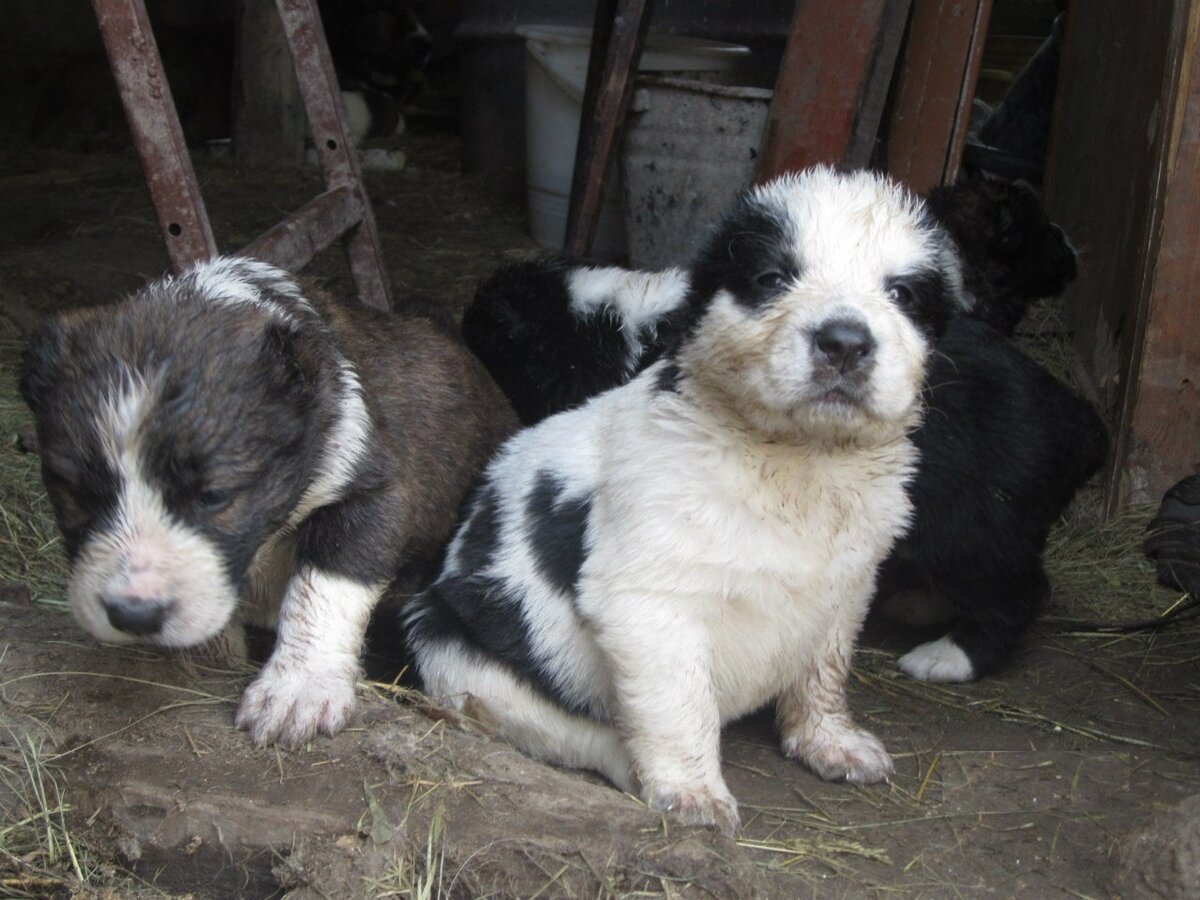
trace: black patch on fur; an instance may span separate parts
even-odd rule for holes
[[[469,348],[478,356],[512,404],[522,422],[529,425],[627,380],[629,371],[628,348],[618,317],[606,308],[586,316],[576,316],[569,307],[568,273],[578,265],[567,259],[542,259],[505,266],[481,284],[463,317],[462,335]]]
[[[117,476],[100,450],[92,422],[95,407],[85,410],[80,402],[62,394],[70,380],[70,332],[57,321],[48,320],[35,332],[24,352],[19,383],[21,394],[35,415],[43,481],[61,532],[68,560],[73,562],[85,538],[93,529],[106,527],[115,511],[119,484]]]
[[[588,711],[560,689],[532,655],[519,597],[511,595],[500,580],[474,576],[443,576],[423,592],[413,597],[403,614],[410,655],[420,659],[420,646],[457,640],[466,647],[494,660],[528,682],[536,691],[570,712],[588,715]]]
[[[490,483],[477,487],[469,501],[469,512],[458,558],[459,564],[464,571],[473,572],[481,571],[489,564],[499,543],[499,512],[497,491]]]
[[[675,360],[668,360],[660,367],[655,380],[655,389],[659,391],[678,393],[680,382],[682,378],[682,372]]]
[[[529,542],[534,551],[539,571],[562,593],[574,597],[581,567],[585,558],[584,542],[591,505],[591,496],[563,500],[563,485],[548,471],[541,471],[538,475],[526,503]]]
[[[895,291],[898,305],[910,322],[931,341],[935,341],[943,335],[956,305],[950,296],[950,289],[944,274],[936,269],[927,269],[918,272],[892,278],[887,285],[889,290]]]
[[[751,310],[761,310],[783,291],[787,282],[798,279],[801,274],[801,261],[796,259],[793,251],[795,239],[790,222],[780,213],[772,210],[747,195],[740,200],[729,215],[720,223],[699,254],[691,274],[691,296],[694,306],[707,303],[721,288],[729,291],[738,303]],[[692,309],[697,318],[703,309]]]

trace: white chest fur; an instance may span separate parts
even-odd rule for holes
[[[914,460],[914,450],[905,438],[881,448],[834,447],[764,442],[746,433],[714,426],[681,402],[669,397],[649,405],[647,416],[627,417],[604,436],[603,461],[589,529],[590,552],[582,574],[579,602],[581,613],[603,627],[634,628],[638,621],[674,623],[702,635],[723,722],[764,704],[791,682],[832,629],[857,633],[871,593],[874,571],[908,521],[910,506],[902,486]]]

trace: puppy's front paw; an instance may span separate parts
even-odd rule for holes
[[[344,665],[315,669],[299,664],[281,663],[272,659],[245,691],[236,715],[237,727],[248,731],[253,742],[259,747],[274,742],[290,748],[300,747],[318,732],[332,735],[342,729],[354,707],[357,660],[351,659]]]
[[[937,640],[920,645],[898,659],[898,668],[912,679],[935,682],[964,682],[973,680],[976,676],[974,666],[969,657],[948,635]]]
[[[887,781],[895,769],[893,761],[880,741],[871,733],[858,728],[836,729],[821,728],[817,730],[816,736],[806,741],[795,737],[784,740],[784,752],[790,757],[800,760],[825,780],[867,784]]]
[[[730,837],[734,837],[740,826],[740,821],[736,800],[722,787],[718,789],[675,786],[660,786],[651,790],[646,799],[651,808],[667,813],[684,824],[709,826]]]

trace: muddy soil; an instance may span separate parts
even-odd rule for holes
[[[769,716],[755,716],[730,728],[724,740],[725,774],[746,822],[736,841],[671,824],[590,775],[549,769],[440,714],[410,694],[363,684],[361,710],[350,731],[297,752],[253,749],[230,721],[244,672],[228,672],[146,651],[100,647],[88,640],[62,609],[58,548],[48,545],[0,584],[0,763],[14,772],[36,747],[37,770],[61,798],[78,865],[61,864],[62,880],[29,876],[45,859],[10,859],[8,826],[30,816],[30,802],[9,777],[0,791],[0,894],[229,897],[488,896],[930,897],[1111,896],[1117,844],[1155,812],[1200,791],[1200,630],[1194,622],[1167,631],[1112,635],[1045,622],[1010,668],[975,685],[941,687],[915,684],[897,673],[893,663],[906,637],[887,627],[865,641],[857,656],[851,707],[894,753],[899,771],[891,785],[863,788],[825,783],[780,756]],[[0,461],[34,483],[36,467],[15,436],[23,422],[12,379],[21,335],[44,313],[72,305],[108,302],[165,271],[167,262],[136,161],[131,155],[10,154],[0,160],[0,325],[4,332],[0,405],[9,410]],[[490,201],[481,185],[459,176],[451,137],[414,134],[407,138],[408,168],[367,176],[390,274],[400,293],[422,293],[461,311],[477,282],[502,262],[534,253],[519,211]],[[196,163],[219,244],[232,251],[320,189],[312,170],[242,169],[230,161],[201,157]],[[1094,584],[1056,592],[1052,616],[1074,618],[1106,584],[1099,559]],[[336,248],[320,257],[311,272],[334,290],[349,291],[348,273]],[[3,518],[45,517],[45,506],[8,491]],[[1143,573],[1149,605],[1168,606],[1173,597]]]

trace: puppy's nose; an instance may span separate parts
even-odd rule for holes
[[[170,604],[165,601],[135,597],[111,595],[105,595],[102,600],[109,622],[115,628],[133,636],[146,636],[159,633],[167,614]]]
[[[851,372],[860,367],[864,361],[869,358],[875,347],[875,342],[869,330],[863,323],[847,319],[833,319],[823,324],[814,334],[813,339],[817,360],[843,373]]]

